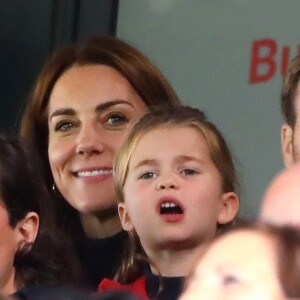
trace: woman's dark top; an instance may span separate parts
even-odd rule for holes
[[[126,243],[128,239],[128,235],[126,231],[121,231],[115,235],[104,239],[95,239],[83,238],[77,242],[77,248],[78,254],[88,281],[88,285],[90,286],[93,291],[96,291],[99,283],[102,279],[107,278],[112,278],[121,264],[122,256],[122,252]]]

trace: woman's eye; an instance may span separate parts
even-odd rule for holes
[[[223,277],[223,284],[226,285],[231,285],[239,283],[239,279],[236,276],[232,275],[227,275]]]
[[[64,122],[59,122],[55,127],[55,131],[67,131],[73,127],[73,123],[69,121],[62,121]]]
[[[128,122],[128,118],[125,115],[121,114],[112,114],[108,116],[107,119],[106,123],[112,126],[114,126],[123,125],[123,124]]]
[[[187,169],[183,169],[180,173],[184,175],[195,175],[199,173],[199,172],[193,169],[185,168]]]
[[[156,177],[157,175],[153,172],[146,172],[144,173],[137,178],[139,179],[151,179]]]

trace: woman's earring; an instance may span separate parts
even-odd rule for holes
[[[54,195],[54,196],[63,198],[63,197],[60,192],[55,183],[55,181],[52,186],[52,191]]]

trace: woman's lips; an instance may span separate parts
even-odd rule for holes
[[[104,169],[98,169],[100,170],[86,171],[82,171],[76,172],[76,176],[79,177],[86,177],[102,175],[112,175],[112,169],[108,170],[109,169],[102,170]]]
[[[85,168],[79,169],[71,173],[76,177],[86,183],[95,183],[103,181],[109,178],[112,178],[113,170],[112,168],[106,167],[105,168],[101,167],[96,167],[92,168]]]

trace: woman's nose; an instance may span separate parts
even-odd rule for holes
[[[102,152],[98,149],[100,148],[92,144],[78,144],[76,148],[76,153],[80,155],[85,155],[85,154],[89,155],[94,154],[99,154]]]
[[[97,130],[91,126],[88,128],[82,129],[78,137],[76,148],[76,153],[80,155],[86,155],[99,154],[103,152],[104,150],[104,142],[100,130]]]

